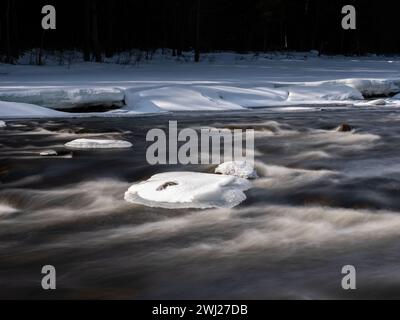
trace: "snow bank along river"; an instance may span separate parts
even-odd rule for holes
[[[5,127],[0,128],[0,298],[129,298],[133,299],[214,298],[397,298],[400,287],[399,265],[400,257],[400,115],[396,108],[373,106],[319,108],[294,110],[265,109],[224,112],[188,112],[158,115],[153,117],[76,119],[54,118],[34,120],[8,120]],[[124,194],[135,183],[146,181],[159,174],[184,171],[213,174],[217,167],[212,165],[166,166],[149,166],[146,161],[146,131],[155,127],[167,130],[169,120],[177,121],[181,127],[255,128],[256,168],[259,179],[249,180],[251,189],[243,188],[246,199],[234,208],[180,209],[155,208],[125,201]],[[112,149],[73,149],[65,147],[65,143],[79,139],[119,140],[131,143],[132,148]],[[57,290],[50,293],[40,289],[41,267],[47,264],[57,266]],[[357,291],[351,292],[341,290],[341,267],[350,264],[357,266]],[[347,122],[354,130],[347,132],[337,132],[336,127]],[[39,154],[46,150],[54,150],[58,155],[44,157]]]
[[[300,104],[353,105],[363,106],[367,105],[400,106],[400,87],[399,58],[373,57],[348,58],[344,57],[317,57],[311,53],[298,53],[287,56],[255,55],[233,55],[226,53],[203,56],[203,62],[198,64],[170,61],[166,61],[164,56],[157,56],[150,62],[137,67],[105,64],[76,63],[68,67],[55,65],[37,66],[10,66],[0,64],[0,119],[23,117],[87,117],[81,110],[94,112],[90,116],[126,116],[173,111],[203,111],[240,110],[246,108],[296,106]]]

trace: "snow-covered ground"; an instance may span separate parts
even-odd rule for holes
[[[105,116],[132,115],[151,112],[199,110],[234,110],[252,107],[287,106],[303,104],[353,104],[366,107],[372,103],[365,98],[376,97],[384,97],[378,105],[400,105],[400,86],[400,57],[393,58],[372,56],[356,58],[342,57],[317,57],[315,53],[242,55],[226,53],[205,54],[201,63],[195,64],[188,59],[179,61],[159,55],[149,61],[133,65],[124,65],[113,63],[77,63],[61,66],[51,63],[45,66],[17,65],[8,65],[0,64],[0,101],[5,101],[32,104],[43,107],[69,110],[77,106],[108,105],[123,107],[122,109],[106,112]],[[34,117],[37,112],[29,113],[19,104],[9,105],[0,104],[0,118],[27,117]],[[56,114],[50,112],[40,115],[52,117]]]

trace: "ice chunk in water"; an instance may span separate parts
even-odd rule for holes
[[[190,172],[169,172],[155,175],[148,180],[131,186],[125,194],[125,200],[132,203],[140,204],[152,207],[157,207],[170,209],[183,208],[197,208],[201,209],[212,208],[231,208],[238,205],[247,198],[243,192],[251,187],[251,183],[247,180],[231,176],[224,176],[213,174]]]
[[[40,152],[40,156],[56,156],[59,154],[54,150],[47,150]]]
[[[231,162],[227,162],[223,163],[216,168],[215,173],[219,173],[220,174],[233,176],[248,179],[254,179],[258,178],[257,172],[255,171],[254,167],[250,162],[244,161],[229,161]]]
[[[133,146],[130,142],[121,140],[111,140],[89,139],[77,139],[72,141],[65,144],[65,146],[69,148],[82,149],[108,149],[125,148],[129,148]]]

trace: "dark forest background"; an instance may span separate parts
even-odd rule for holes
[[[134,48],[149,51],[162,48],[172,48],[172,55],[180,55],[183,51],[195,50],[197,60],[201,52],[224,50],[240,52],[282,50],[308,51],[316,50],[324,54],[333,54],[398,53],[400,46],[400,29],[399,12],[394,2],[370,0],[249,0],[236,1],[232,0],[150,0],[146,1],[132,0],[49,0],[45,1],[25,0],[1,0],[0,5],[0,54],[4,62],[13,62],[20,54],[29,49],[38,48],[49,50],[78,50],[84,52],[85,61],[101,61],[103,57]],[[348,3],[354,5],[357,10],[357,30],[344,31],[341,27],[341,8]],[[44,31],[41,27],[42,14],[40,9],[47,4],[54,5],[57,11],[57,30]]]

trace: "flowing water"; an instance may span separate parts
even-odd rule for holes
[[[180,113],[149,117],[130,118],[9,121],[7,127],[0,130],[0,298],[62,298],[163,299],[253,299],[400,298],[400,114],[397,110],[383,109],[332,108],[286,112],[263,110],[228,113]],[[146,132],[153,128],[168,129],[168,120],[177,120],[180,128],[211,126],[222,128],[254,128],[256,132],[256,166],[260,179],[253,181],[253,188],[246,192],[247,200],[234,209],[187,209],[171,210],[145,207],[124,202],[124,193],[133,183],[147,179],[154,174],[169,171],[189,171],[212,172],[213,166],[197,165],[151,166],[146,163]],[[123,139],[132,142],[133,148],[125,150],[67,150],[63,146],[67,141],[85,137]],[[55,265],[57,272],[57,290],[49,292],[41,289],[41,268],[45,265]],[[355,265],[357,272],[357,291],[344,291],[341,287],[343,265]],[[351,133],[335,132],[334,128],[345,121],[356,129]],[[39,157],[39,152],[49,149],[58,150],[59,157]]]

